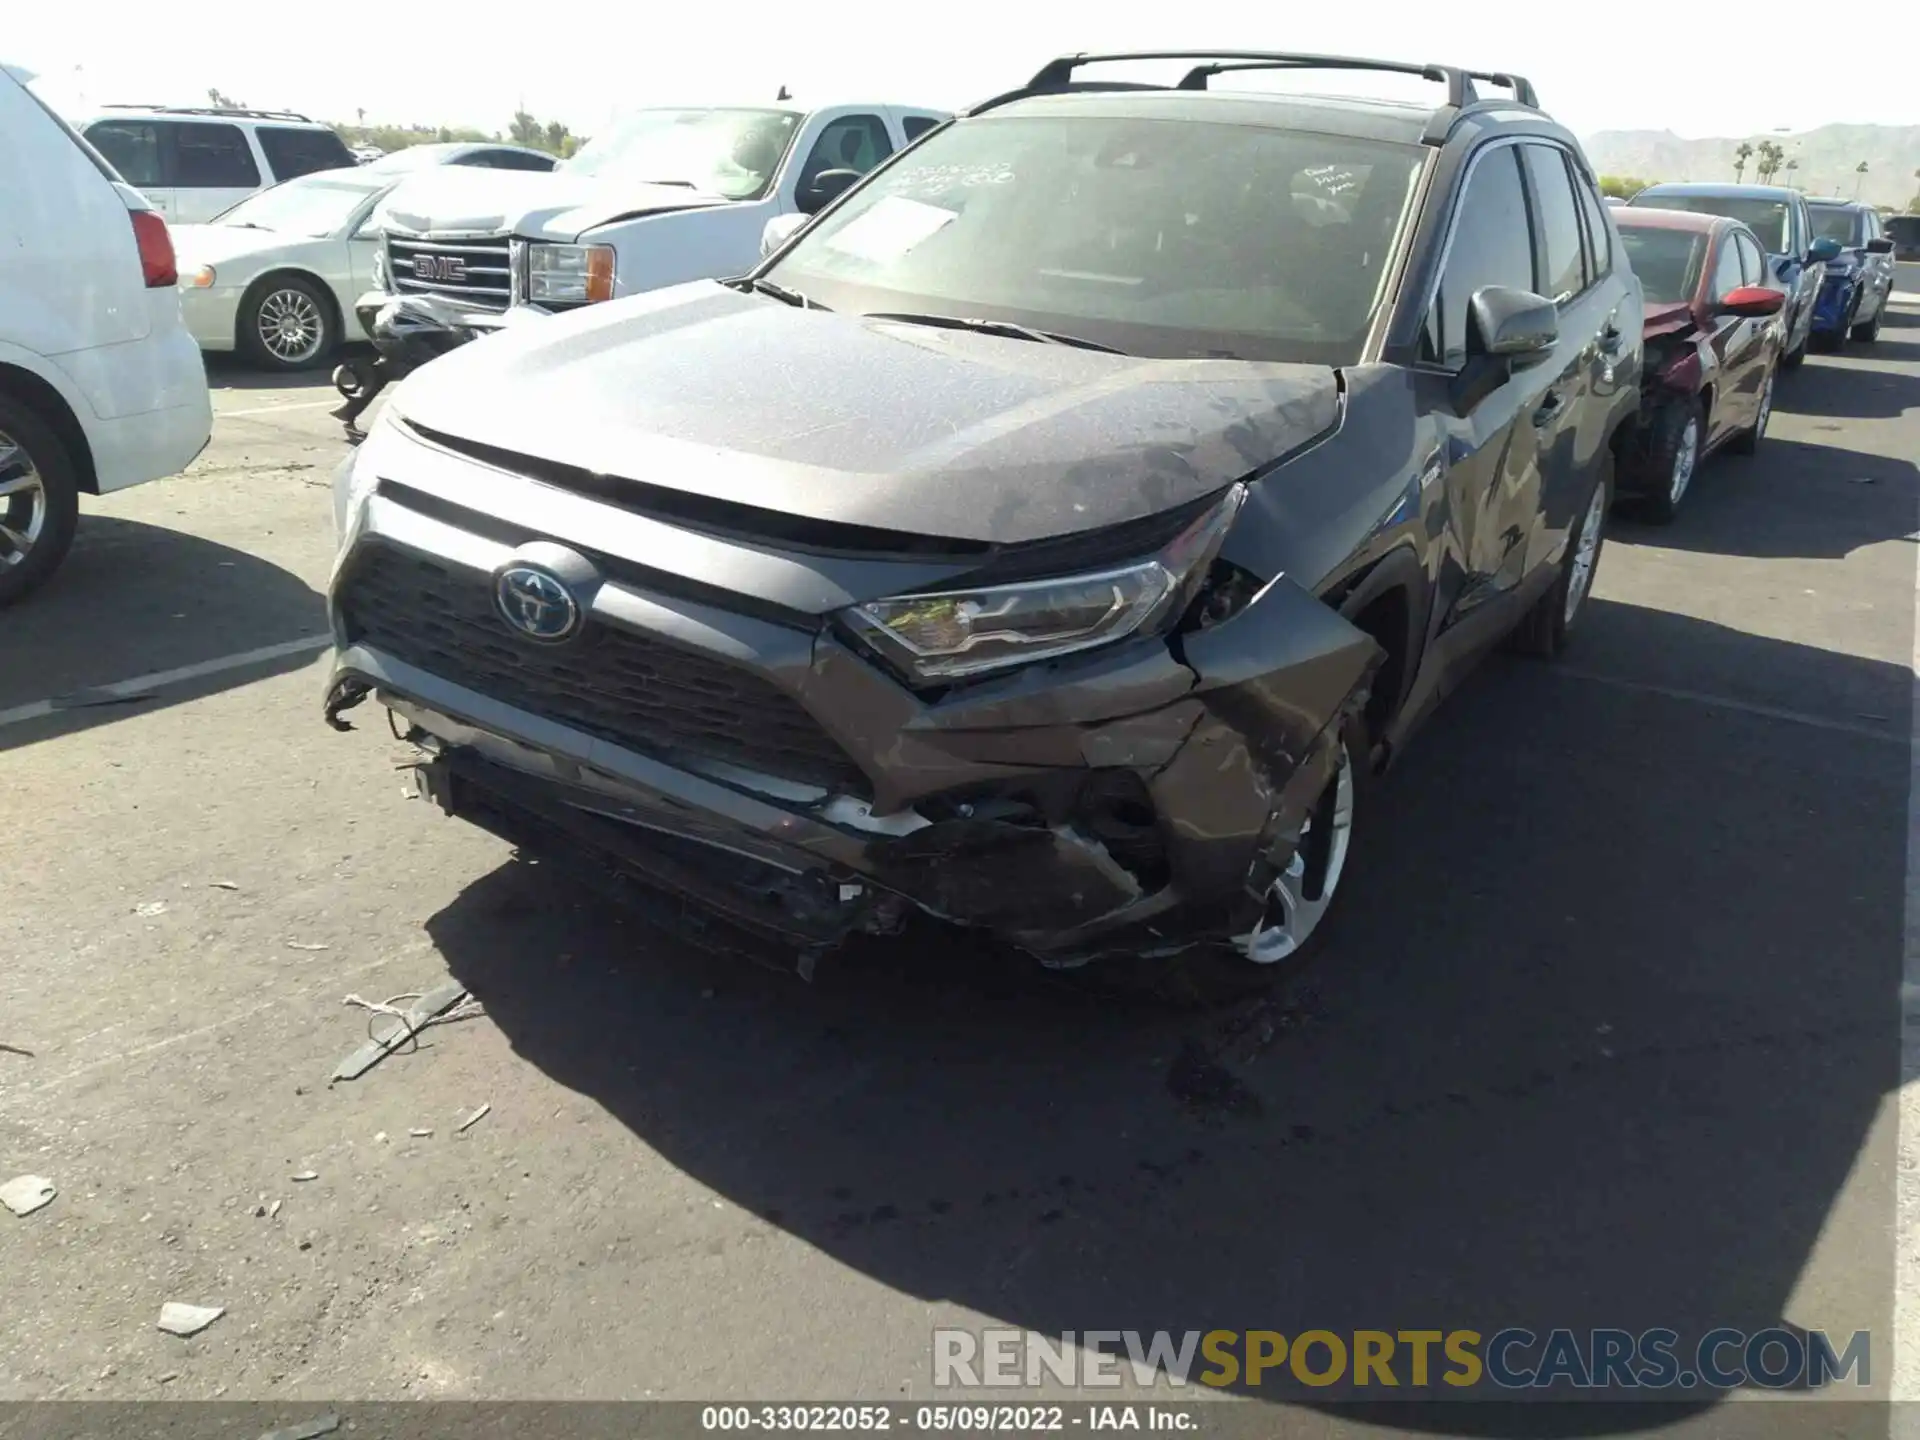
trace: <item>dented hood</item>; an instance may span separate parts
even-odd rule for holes
[[[1695,327],[1698,322],[1691,306],[1685,302],[1648,303],[1644,308],[1643,327],[1643,338],[1647,340],[1682,333]]]
[[[1339,379],[1329,367],[1221,360],[1156,360],[812,310],[702,281],[520,326],[454,351],[415,372],[394,396],[395,409],[420,427],[516,454],[810,519],[971,541],[1016,543],[1118,524],[1198,499],[1296,449],[1336,423]]]
[[[730,204],[725,199],[679,186],[625,182],[569,174],[563,168],[550,172],[515,172],[449,164],[420,172],[401,183],[381,205],[381,223],[412,232],[513,233],[527,238],[569,242],[590,229],[617,219]]]

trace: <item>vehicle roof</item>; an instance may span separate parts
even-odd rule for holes
[[[1810,206],[1817,206],[1825,208],[1836,208],[1860,211],[1867,211],[1875,208],[1866,203],[1838,197],[1822,197],[1806,196],[1806,203]]]
[[[1218,90],[1149,89],[1095,90],[1028,94],[986,111],[979,118],[1042,114],[1082,116],[1105,119],[1172,119],[1323,132],[1415,145],[1420,143],[1438,107],[1373,97]],[[1471,112],[1469,119],[1495,123],[1498,115],[1521,121],[1543,133],[1565,133],[1540,112],[1519,105],[1493,105]]]
[[[281,112],[240,108],[151,105],[111,105],[94,110],[83,123],[90,124],[104,120],[154,118],[235,123],[263,123],[300,128],[330,130],[332,126],[295,112]]]
[[[1787,186],[1755,185],[1706,182],[1662,182],[1647,187],[1634,197],[1634,204],[1638,204],[1640,196],[1649,194],[1697,196],[1715,198],[1747,198],[1789,201],[1799,196],[1800,192]]]
[[[1648,206],[1618,206],[1622,213],[1615,216],[1616,223],[1625,228],[1688,230],[1700,233],[1710,233],[1723,228],[1746,228],[1730,218],[1704,212],[1672,210]]]

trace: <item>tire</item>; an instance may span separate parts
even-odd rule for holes
[[[1808,334],[1797,349],[1791,349],[1784,352],[1778,363],[1780,369],[1786,371],[1796,371],[1805,361],[1812,336],[1811,325],[1809,325]]]
[[[1515,628],[1511,638],[1512,649],[1539,659],[1554,660],[1564,651],[1574,625],[1585,609],[1604,543],[1604,526],[1612,501],[1614,460],[1608,451],[1586,505],[1569,534],[1567,547],[1557,579]]]
[[[39,587],[53,574],[70,548],[78,520],[78,487],[75,461],[54,430],[35,412],[11,396],[0,394],[0,490],[10,491],[0,497],[0,608],[13,603]]]
[[[1302,869],[1331,870],[1332,890],[1311,903],[1320,907],[1307,931],[1288,949],[1260,962],[1250,957],[1251,937],[1198,945],[1171,956],[1096,959],[1074,974],[1106,993],[1148,998],[1158,1004],[1178,1010],[1205,1010],[1263,994],[1302,972],[1321,953],[1341,911],[1340,901],[1363,854],[1361,818],[1370,813],[1371,775],[1366,725],[1355,716],[1342,729],[1342,764],[1322,795],[1311,822],[1339,848],[1334,852],[1295,856]],[[1275,899],[1274,915],[1286,914],[1286,906]],[[1347,812],[1344,826],[1333,820],[1339,810]]]
[[[1886,305],[1884,297],[1870,320],[1854,324],[1850,331],[1851,338],[1858,343],[1871,344],[1877,341]]]
[[[1676,517],[1701,463],[1705,431],[1704,413],[1698,398],[1689,397],[1663,406],[1654,419],[1649,450],[1646,489],[1638,507],[1642,517],[1652,524],[1667,525]]]
[[[1764,436],[1772,412],[1774,390],[1778,367],[1778,363],[1767,372],[1763,380],[1759,407],[1754,424],[1739,432],[1728,441],[1727,448],[1734,453],[1749,456],[1756,452]]]
[[[325,365],[338,345],[340,327],[336,321],[331,300],[317,284],[297,276],[277,276],[260,281],[242,298],[236,323],[236,342],[252,364],[271,371],[297,372]]]

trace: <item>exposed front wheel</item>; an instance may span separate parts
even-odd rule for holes
[[[1675,518],[1700,463],[1703,435],[1702,408],[1696,399],[1667,404],[1654,418],[1646,490],[1641,507],[1645,518],[1653,524],[1668,524]]]
[[[1798,347],[1786,350],[1781,356],[1779,363],[1779,369],[1790,371],[1798,369],[1806,359],[1808,345],[1811,339],[1811,326],[1809,325],[1808,334],[1801,339]]]
[[[1728,448],[1738,454],[1749,455],[1755,453],[1766,432],[1772,412],[1777,366],[1768,370],[1763,380],[1754,424],[1739,433],[1728,442]]]
[[[1511,639],[1514,649],[1547,660],[1560,655],[1578,618],[1584,612],[1598,566],[1604,538],[1604,526],[1612,498],[1612,457],[1610,451],[1604,458],[1590,497],[1570,534],[1556,582],[1538,600],[1516,628]]]
[[[71,545],[78,518],[78,486],[73,459],[55,432],[34,413],[12,398],[0,394],[0,607],[17,601],[42,584],[55,571]]]
[[[293,276],[266,280],[242,301],[238,323],[238,342],[253,363],[270,370],[299,371],[325,363],[336,346],[337,336],[332,309],[326,297],[310,282]]]
[[[1857,342],[1870,344],[1877,341],[1886,304],[1884,297],[1870,319],[1853,325],[1850,332],[1851,338]]]

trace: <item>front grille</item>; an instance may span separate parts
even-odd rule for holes
[[[716,658],[595,621],[573,643],[549,647],[516,638],[494,611],[489,577],[385,545],[369,545],[354,558],[337,591],[348,638],[476,692],[639,752],[704,758],[861,797],[870,792],[867,777],[793,697],[760,676]]]
[[[431,295],[465,301],[490,310],[505,312],[511,304],[511,260],[507,236],[449,239],[431,236],[407,237],[389,234],[386,241],[390,275],[398,293]]]

